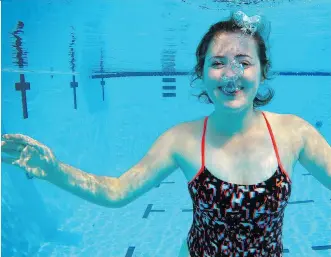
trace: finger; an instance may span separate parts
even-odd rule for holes
[[[29,146],[26,146],[21,153],[19,153],[16,157],[14,156],[1,156],[2,161],[5,163],[13,165],[23,169],[26,170],[29,168],[27,164],[27,163],[31,158],[31,154],[28,153],[29,149],[28,150]]]
[[[36,141],[35,140],[31,140],[35,142],[32,143],[31,141],[29,142],[23,141],[19,139],[18,140],[14,140],[12,137],[9,139],[4,139],[2,142],[2,148],[5,152],[6,151],[9,149],[11,151],[16,151],[20,153],[26,146],[28,146],[37,150],[42,154],[45,154],[45,150],[46,148]]]
[[[30,146],[25,146],[22,151],[21,154],[21,158],[25,159],[30,158],[33,152],[35,152],[35,149]]]
[[[31,159],[32,155],[32,151],[33,152],[30,146],[25,146],[22,151],[19,158],[15,163],[16,163],[21,167],[27,168],[28,167],[27,162]]]
[[[1,162],[8,164],[12,164],[18,159],[11,157],[5,157],[1,156]]]
[[[10,151],[14,151],[21,152],[26,145],[17,143],[18,142],[10,141],[2,141],[1,150],[5,152]]]
[[[43,178],[43,177],[47,176],[47,173],[42,169],[39,167],[35,167],[37,168],[31,168],[27,169],[29,174],[33,177]]]
[[[28,168],[36,165],[37,164],[33,162],[36,161],[39,163],[37,165],[41,164],[40,163],[40,159],[41,157],[40,152],[33,147],[29,146],[25,146],[21,153],[18,161],[17,162],[20,166],[25,168],[26,169]]]
[[[25,135],[19,134],[7,134],[3,135],[4,142],[14,143],[22,145],[23,145],[24,148],[27,145],[31,146],[38,150],[41,154],[45,155],[46,154],[50,154],[48,148],[36,140],[32,138]]]
[[[38,141],[37,141],[30,137],[22,134],[6,134],[2,136],[3,139],[7,140],[16,141],[14,142],[27,145],[31,145],[38,144]]]
[[[23,167],[17,163],[15,158],[7,157],[1,157],[1,161],[4,163],[13,165],[23,169],[27,172],[25,173],[28,179],[32,179],[34,176],[32,175],[34,171],[33,169],[25,167]]]
[[[19,157],[21,153],[20,151],[9,149],[3,149],[1,152],[1,154],[8,155],[15,158],[19,158]]]
[[[26,145],[27,145],[29,144],[19,142],[14,140],[5,139],[3,140],[2,140],[1,144],[1,148],[4,149],[16,149],[18,147],[23,149]]]

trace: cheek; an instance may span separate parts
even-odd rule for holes
[[[260,82],[261,73],[257,70],[259,69],[249,69],[245,71],[244,76],[245,80],[249,83],[253,85],[258,85]]]
[[[211,80],[219,80],[220,76],[220,70],[213,69],[209,69],[207,70],[208,78]]]

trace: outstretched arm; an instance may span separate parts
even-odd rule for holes
[[[120,206],[127,205],[157,185],[178,168],[178,166],[174,158],[174,155],[176,143],[176,138],[178,138],[179,132],[178,134],[179,127],[177,126],[167,131],[158,138],[145,156],[141,159],[139,163],[134,166],[118,178],[117,187],[117,195]]]
[[[1,158],[3,162],[16,166],[24,170],[30,175],[47,181],[69,192],[93,203],[103,206],[114,208],[125,206],[158,184],[173,172],[177,167],[173,157],[173,151],[178,128],[174,127],[164,133],[157,139],[148,152],[141,160],[141,161],[119,177],[99,176],[88,173],[56,160],[55,156],[48,147],[33,139],[24,135],[16,134],[10,134],[2,136],[2,151],[8,155]]]

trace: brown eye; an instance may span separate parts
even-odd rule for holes
[[[225,64],[221,62],[220,62],[214,62],[213,61],[212,66],[221,66]]]
[[[252,65],[248,62],[242,62],[240,63],[244,66],[242,67],[246,67]]]

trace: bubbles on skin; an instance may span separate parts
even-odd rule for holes
[[[243,65],[236,60],[234,60],[230,63],[230,67],[235,74],[236,75],[231,77],[223,76],[222,75],[221,80],[224,82],[228,82],[232,81],[233,82],[240,78],[239,77],[243,76],[244,72],[244,68]]]
[[[234,73],[236,75],[229,77],[225,75],[221,77],[221,81],[225,83],[227,84],[221,88],[221,89],[227,93],[232,93],[240,90],[240,86],[236,85],[235,81],[242,77],[244,73],[244,69],[243,65],[236,60],[233,60],[230,64],[230,68]]]
[[[259,15],[251,16],[246,15],[245,13],[241,11],[236,11],[238,12],[233,13],[233,18],[237,25],[240,26],[243,34],[242,34],[239,39],[241,43],[242,41],[242,37],[244,36],[248,36],[252,37],[257,30],[261,27],[262,18]],[[226,76],[221,76],[221,81],[226,83],[226,85],[222,87],[222,91],[223,90],[228,93],[232,93],[238,90],[241,90],[239,86],[235,84],[235,81],[239,79],[244,73],[244,68],[242,64],[235,60],[234,60],[230,63],[230,67],[235,75],[230,77]]]

